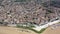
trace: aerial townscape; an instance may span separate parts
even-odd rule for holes
[[[0,34],[60,34],[60,0],[0,0]]]

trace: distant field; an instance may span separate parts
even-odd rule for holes
[[[12,27],[0,26],[0,34],[38,34],[30,30],[19,28]],[[50,26],[49,28],[48,28],[42,33],[40,34],[60,34],[60,27],[58,27],[58,28],[53,30],[53,28],[52,30]]]
[[[11,27],[0,26],[0,34],[37,34],[35,32],[28,30],[19,28]],[[23,31],[24,30],[26,31]]]
[[[42,34],[60,34],[60,27],[57,28],[53,30],[52,28],[51,30],[51,27],[47,28]]]

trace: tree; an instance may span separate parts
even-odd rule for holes
[[[26,2],[26,0],[17,0],[14,2]]]

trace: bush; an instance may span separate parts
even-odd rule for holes
[[[14,2],[26,2],[26,0],[17,0]]]
[[[0,22],[0,25],[7,26],[9,24],[6,22]]]
[[[1,21],[0,24],[3,24]]]

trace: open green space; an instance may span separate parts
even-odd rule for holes
[[[26,26],[23,26],[17,25],[18,28],[28,29],[33,31],[39,34],[40,34],[45,30],[47,29],[45,28],[44,28],[39,31],[37,31],[33,29],[35,26],[28,26],[30,27]]]

